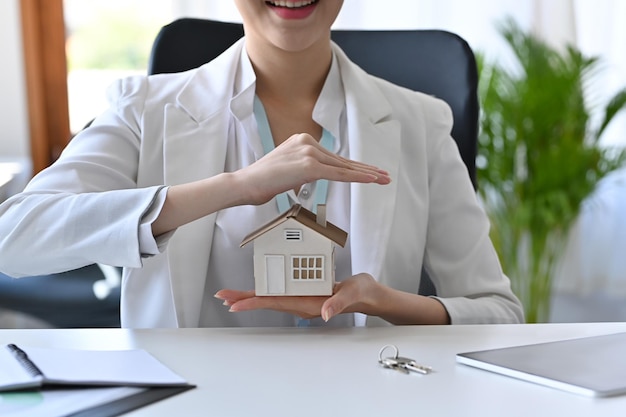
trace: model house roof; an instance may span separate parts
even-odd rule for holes
[[[312,212],[304,208],[299,204],[295,204],[288,210],[273,220],[262,226],[258,229],[252,232],[244,238],[240,245],[242,247],[251,241],[273,229],[289,219],[293,219],[305,226],[321,234],[342,247],[346,244],[348,233],[329,222],[325,221],[320,224],[316,215]]]

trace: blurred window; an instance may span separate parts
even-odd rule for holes
[[[70,128],[72,132],[77,132],[88,122],[108,107],[105,90],[115,79],[135,74],[145,74],[147,67],[151,46],[158,31],[162,26],[172,20],[172,0],[64,0],[64,12],[66,28],[66,49],[68,68],[68,85]]]

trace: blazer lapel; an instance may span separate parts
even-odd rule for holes
[[[168,105],[165,110],[164,143],[164,176],[166,185],[177,185],[207,178],[223,172],[230,118],[229,105],[233,89],[233,81],[241,52],[241,41],[212,62],[200,68],[187,85],[178,96],[176,104]],[[215,213],[179,228],[168,243],[168,257],[176,318],[179,327],[198,327],[209,261],[216,214]]]
[[[391,184],[382,186],[374,184],[351,184],[351,222],[350,229],[352,268],[354,274],[366,272],[378,280],[383,278],[384,272],[382,268],[392,223],[397,190],[397,176],[401,139],[399,122],[391,118],[391,107],[372,81],[371,77],[350,61],[340,49],[336,48],[345,89],[350,153],[350,158],[377,166],[388,171],[392,180]]]
[[[164,145],[165,185],[173,185],[187,183],[216,175],[222,172],[226,150],[227,122],[222,121],[223,117],[216,117],[201,124],[196,123],[178,109],[169,108],[167,112],[167,122],[172,127],[169,133],[166,129]],[[179,327],[194,327],[198,326],[208,265],[216,213],[180,227],[173,235],[168,245],[168,256],[173,297]]]

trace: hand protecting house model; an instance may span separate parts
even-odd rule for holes
[[[335,278],[334,245],[345,246],[348,234],[344,231],[326,220],[326,212],[324,204],[317,207],[317,215],[297,204],[277,218],[262,226],[245,237],[240,245],[242,247],[253,240],[254,248],[254,271],[256,296],[305,296],[332,295]]]

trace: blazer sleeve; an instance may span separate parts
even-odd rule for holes
[[[518,323],[524,320],[521,304],[511,289],[509,279],[504,274],[489,236],[490,222],[479,202],[459,153],[456,144],[447,131],[443,131],[440,126],[434,125],[433,131],[428,134],[428,178],[429,202],[428,227],[424,257],[424,267],[433,281],[437,290],[438,299],[446,308],[453,324],[491,323]],[[441,120],[442,116],[433,114],[431,120]],[[437,111],[437,106],[430,106],[430,111]]]
[[[143,215],[148,210],[162,186],[157,179],[153,185],[137,187],[137,175],[142,137],[143,109],[148,91],[147,77],[134,77],[116,82],[109,90],[110,108],[93,122],[91,126],[74,137],[55,163],[34,177],[22,193],[14,196],[0,205],[0,271],[14,277],[54,273],[73,269],[96,262],[125,267],[141,267],[138,228]]]

